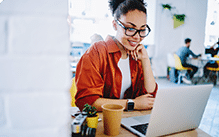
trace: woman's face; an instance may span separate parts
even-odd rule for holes
[[[144,12],[137,10],[133,10],[135,11],[130,11],[125,15],[121,15],[120,19],[118,19],[123,26],[136,29],[139,30],[144,30],[146,27],[146,14]],[[120,26],[115,20],[114,23],[114,24],[117,31],[116,35],[116,39],[127,49],[130,50],[134,50],[140,43],[144,38],[142,37],[140,37],[139,33],[137,33],[133,36],[127,36],[125,33],[125,29]]]

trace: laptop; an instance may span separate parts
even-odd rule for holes
[[[204,85],[197,85],[177,87],[171,87],[160,89],[157,92],[156,98],[154,104],[154,106],[150,115],[146,115],[126,118],[122,118],[121,122],[122,126],[126,128],[135,134],[141,137],[152,137],[166,135],[179,132],[188,130],[195,129],[199,126],[203,114],[210,94],[213,87],[213,84],[208,84]]]

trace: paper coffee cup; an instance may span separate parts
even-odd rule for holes
[[[121,124],[121,120],[123,112],[124,108],[125,109],[123,106],[116,104],[104,104],[103,106],[102,104],[103,114],[104,129],[104,133],[107,135],[115,136],[119,134]]]

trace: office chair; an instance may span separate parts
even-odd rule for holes
[[[187,71],[188,70],[192,70],[192,68],[188,67],[183,67],[180,59],[178,55],[174,54],[175,64],[175,68],[179,71],[178,78],[178,82],[176,83],[180,84],[181,83],[181,79],[184,75],[185,77],[185,75]]]
[[[76,107],[75,101],[75,97],[77,90],[75,82],[75,78],[76,77],[72,78],[72,84],[70,89],[71,99],[71,105],[72,107]]]
[[[218,68],[210,67],[206,67],[206,69],[211,71],[216,73],[212,75],[211,72],[209,75],[212,80],[214,85],[218,84],[217,83],[217,79],[219,68],[218,66]],[[214,58],[219,58],[219,56],[217,55],[215,55]],[[216,62],[218,65],[219,67],[219,61],[216,61]],[[212,77],[214,78],[211,78]]]

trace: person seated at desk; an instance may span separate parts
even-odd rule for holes
[[[211,71],[206,68],[209,67],[218,68],[218,65],[216,61],[210,60],[210,62],[209,60],[205,66],[204,65],[203,72],[204,72],[203,77],[207,78],[210,72]],[[219,45],[219,41],[214,44],[208,49],[207,48],[208,52],[209,53],[210,53],[213,58],[216,54],[217,56],[218,50],[219,52],[219,47],[218,46],[215,48],[216,45]]]
[[[186,84],[190,84],[192,83],[191,80],[196,72],[198,71],[198,67],[187,63],[187,56],[188,58],[190,54],[193,58],[197,58],[201,56],[201,54],[197,55],[192,52],[189,48],[190,48],[191,40],[190,38],[186,38],[185,41],[185,45],[183,47],[179,48],[177,52],[176,53],[179,57],[181,61],[183,67],[188,67],[192,68],[192,72],[191,70],[187,70],[187,72],[186,76],[182,78],[183,82],[188,83]]]
[[[106,103],[114,103],[119,104],[127,108],[127,100],[131,98],[134,103],[134,109],[140,110],[147,109],[151,109],[153,106],[155,97],[158,87],[155,81],[150,64],[150,61],[146,50],[144,46],[141,42],[149,33],[150,29],[146,22],[147,14],[145,4],[143,0],[126,0],[122,1],[118,0],[110,0],[109,3],[110,8],[115,19],[112,21],[113,27],[116,31],[115,37],[111,36],[107,36],[106,40],[94,43],[85,53],[77,64],[75,81],[76,79],[77,92],[75,97],[77,106],[81,111],[86,103],[87,103],[97,108],[98,111],[102,111],[101,106]]]

